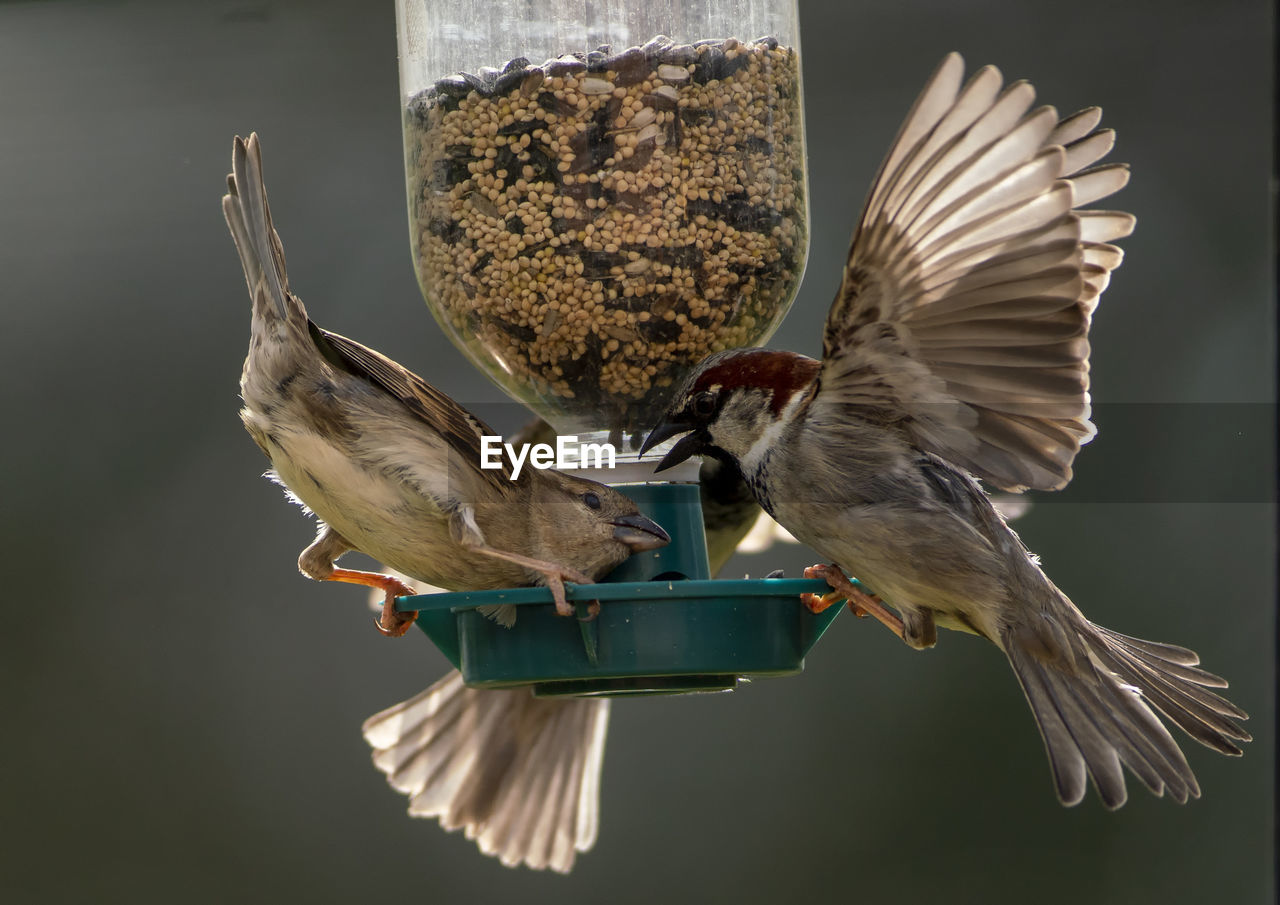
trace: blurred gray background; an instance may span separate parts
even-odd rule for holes
[[[1137,789],[1122,812],[1058,806],[1036,729],[1005,661],[984,642],[948,633],[934,651],[915,654],[873,624],[842,616],[797,678],[759,682],[732,695],[625,701],[616,706],[605,764],[601,839],[569,878],[504,869],[434,823],[413,820],[370,762],[357,728],[366,716],[423,688],[447,667],[417,632],[397,643],[376,635],[359,589],[306,582],[293,566],[313,527],[260,476],[265,461],[238,424],[237,382],[247,340],[249,302],[219,207],[234,133],[261,132],[273,207],[296,287],[319,322],[393,355],[468,405],[501,400],[437,332],[409,268],[392,2],[0,3],[0,344],[3,354],[3,499],[8,623],[0,637],[3,713],[0,900],[15,902],[681,901],[1234,902],[1273,901],[1274,419],[1270,188],[1272,6],[1262,2],[801,2],[814,239],[805,286],[774,344],[814,354],[850,231],[871,175],[911,100],[946,50],[1028,79],[1063,112],[1102,103],[1135,178],[1116,203],[1138,214],[1139,228],[1095,320],[1093,377],[1101,435],[1079,458],[1075,484],[1059,497],[1041,494],[1018,531],[1090,617],[1120,631],[1195,647],[1210,669],[1226,675],[1257,739],[1240,761],[1185,743],[1205,797],[1183,808]],[[814,557],[794,547],[735,562],[729,574],[800,568]]]

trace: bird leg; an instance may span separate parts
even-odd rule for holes
[[[383,591],[385,595],[381,616],[375,623],[381,633],[390,637],[402,637],[418,618],[418,611],[402,612],[395,609],[395,597],[415,595],[414,590],[394,577],[378,573],[336,568],[334,563],[337,558],[355,548],[327,524],[321,530],[315,541],[302,552],[298,561],[299,570],[305,575],[317,581],[337,581],[373,587]]]
[[[914,649],[921,650],[933,647],[937,641],[937,631],[934,616],[934,611],[930,609],[920,609],[911,611],[904,611],[902,616],[904,629],[903,641]]]
[[[853,586],[838,565],[817,564],[804,570],[804,578],[822,578],[835,590],[825,595],[805,594],[801,596],[802,602],[811,612],[818,613],[841,600],[847,600],[851,611],[860,618],[869,615],[874,617],[901,639],[905,640],[903,621],[887,610],[879,599]]]
[[[469,550],[519,565],[543,575],[552,594],[557,613],[562,616],[572,616],[575,611],[573,605],[568,602],[565,594],[564,581],[580,584],[593,583],[592,579],[580,572],[557,564],[496,549],[484,544],[467,544]],[[599,601],[591,601],[588,606],[589,615],[586,621],[593,619],[598,615],[600,607]]]

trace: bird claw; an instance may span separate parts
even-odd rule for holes
[[[817,614],[821,613],[833,605],[841,602],[845,599],[845,595],[839,591],[834,590],[824,595],[805,593],[800,595],[801,603],[812,613]],[[806,577],[814,577],[807,574]]]
[[[594,621],[599,615],[601,608],[599,600],[593,600],[588,602],[586,606],[587,612],[587,617],[579,617],[578,621],[581,623],[588,623]]]
[[[576,608],[567,600],[564,585],[565,580],[577,584],[589,584],[594,583],[590,577],[573,569],[557,564],[499,550],[483,545],[476,545],[471,548],[476,552],[517,564],[546,576],[546,585],[552,594],[557,614],[563,617],[575,615]],[[599,607],[598,601],[592,601],[595,608],[592,619]]]
[[[564,584],[566,580],[576,584],[589,584],[593,583],[589,577],[577,571],[562,567],[555,567],[554,571],[549,571],[545,573],[548,579],[548,587],[552,594],[557,614],[563,617],[574,616],[577,608],[567,600]],[[591,621],[599,613],[599,601],[591,601],[588,608],[590,614],[588,618],[581,621]]]
[[[901,639],[906,640],[903,621],[884,607],[880,599],[854,586],[839,567],[834,564],[818,564],[804,569],[804,578],[822,578],[835,590],[825,595],[803,595],[802,600],[812,612],[820,612],[841,599],[847,600],[850,610],[859,617],[872,616],[882,623]]]
[[[418,611],[400,611],[395,608],[395,603],[397,595],[394,591],[388,590],[381,614],[375,621],[375,625],[380,633],[388,637],[401,637],[406,634],[416,621],[419,615]]]
[[[375,621],[378,631],[386,637],[402,637],[418,618],[418,611],[398,611],[395,607],[396,598],[416,595],[415,589],[391,575],[353,570],[339,569],[330,565],[326,574],[312,575],[319,580],[338,581],[376,588],[384,592],[385,597],[380,616]]]

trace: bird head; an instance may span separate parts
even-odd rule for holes
[[[703,361],[689,376],[641,447],[641,454],[674,435],[685,434],[662,459],[655,470],[660,472],[696,455],[710,456],[741,466],[759,442],[768,435],[771,428],[794,416],[798,403],[807,397],[815,384],[821,362],[792,352],[758,349],[738,349],[714,354]]]
[[[621,493],[603,484],[550,470],[539,473],[548,479],[540,483],[532,507],[538,556],[554,562],[565,563],[593,578],[601,578],[633,554],[653,550],[667,545],[671,538],[659,525],[643,515],[633,501]]]

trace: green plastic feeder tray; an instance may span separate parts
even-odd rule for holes
[[[398,599],[397,609],[420,611],[417,623],[474,688],[501,688],[530,685],[538,696],[661,694],[730,690],[744,677],[794,675],[802,670],[805,656],[844,606],[834,606],[813,615],[799,600],[800,593],[825,593],[831,588],[820,579],[709,580],[697,486],[677,484],[618,485],[674,538],[670,546],[632,557],[600,584],[566,586],[566,598],[577,605],[579,619],[558,616],[549,590],[543,587],[431,594]],[[519,608],[515,626],[506,628],[475,611],[478,606],[512,603]],[[601,601],[599,616],[584,622],[588,601]]]

